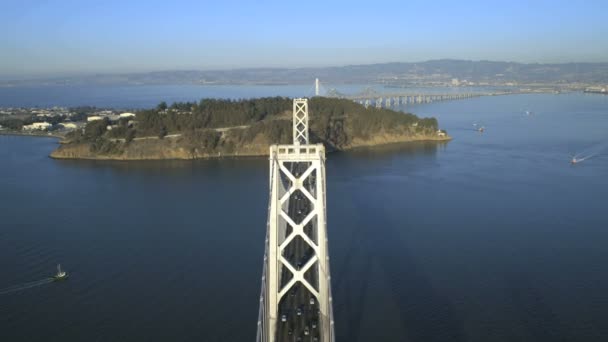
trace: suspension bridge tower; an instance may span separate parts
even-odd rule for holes
[[[308,115],[308,99],[293,99],[293,143],[289,145],[274,145],[270,147],[269,205],[257,335],[257,342],[275,342],[297,340],[299,336],[305,341],[334,342],[334,329],[329,258],[326,224],[325,150],[323,144],[309,144]]]

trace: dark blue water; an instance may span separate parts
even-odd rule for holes
[[[608,248],[608,177],[608,151],[602,148],[608,139],[608,97],[568,94],[491,97],[411,107],[416,114],[436,116],[455,139],[446,145],[417,144],[330,154],[327,161],[328,219],[336,332],[340,341],[598,341],[608,340]],[[129,163],[57,161],[46,157],[57,144],[52,139],[0,136],[0,290],[46,278],[60,261],[72,276],[67,282],[44,284],[0,296],[0,341],[168,341],[248,341],[255,337],[267,204],[267,159]],[[599,153],[578,166],[569,166],[570,152]],[[483,123],[487,130],[482,135],[473,130],[472,122]]]
[[[95,106],[103,108],[152,108],[162,101],[169,103],[177,102],[198,101],[203,98],[219,98],[242,99],[271,96],[308,97],[315,95],[312,79],[310,85],[285,85],[281,86],[271,85],[266,86],[254,85],[156,85],[98,86],[50,86],[10,87],[0,88],[0,107],[12,107]],[[412,93],[421,92],[426,94],[437,93],[467,93],[488,91],[489,88],[470,87],[448,88],[386,88],[380,85],[370,84],[365,85],[359,84],[322,84],[320,90],[322,96],[332,88],[344,94],[357,94],[367,88],[371,88],[380,93],[392,93],[399,92]],[[503,90],[494,88],[491,90]]]

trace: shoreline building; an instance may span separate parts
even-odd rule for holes
[[[27,125],[22,126],[22,130],[47,130],[51,128],[52,128],[52,124],[51,124],[47,122],[38,122]]]

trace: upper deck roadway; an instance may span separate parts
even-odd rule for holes
[[[277,341],[285,342],[290,341],[320,341],[319,330],[319,309],[318,304],[314,297],[305,286],[299,284],[294,286],[279,304],[279,320],[276,333]],[[299,269],[309,261],[313,254],[312,248],[301,238],[296,238],[285,248],[284,255],[294,268]],[[301,222],[308,214],[312,210],[310,201],[299,191],[295,191],[289,198],[287,214],[297,223]],[[308,162],[295,162],[290,164],[289,171],[296,177],[300,176],[308,167]],[[318,291],[318,277],[317,270],[313,266],[307,274],[306,278]],[[304,231],[313,241],[317,242],[317,235],[311,222],[304,227]],[[288,268],[283,267],[281,273],[281,286],[285,285],[292,278]],[[309,176],[309,181],[304,184],[309,192],[313,194],[316,185],[315,180]],[[289,227],[286,236],[291,232]]]

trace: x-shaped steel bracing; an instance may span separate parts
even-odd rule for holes
[[[319,249],[318,245],[304,232],[304,227],[318,216],[318,208],[315,204],[316,200],[313,196],[303,184],[304,180],[317,170],[317,166],[311,163],[305,171],[298,177],[295,176],[285,167],[284,162],[279,162],[280,168],[280,172],[284,175],[291,181],[291,185],[279,200],[279,207],[282,208],[284,204],[289,201],[290,196],[297,190],[301,191],[313,206],[309,214],[297,225],[290,216],[285,211],[281,209],[279,215],[287,224],[293,228],[292,231],[279,246],[280,263],[292,273],[293,277],[280,291],[278,295],[279,302],[283,296],[298,282],[302,283],[318,300],[320,296],[319,292],[306,280],[304,276],[309,269],[318,261]],[[298,270],[294,268],[288,260],[286,260],[283,254],[284,249],[298,236],[304,240],[314,251],[314,255]]]
[[[295,99],[293,105],[293,140],[294,144],[301,144],[305,145],[309,143],[308,126],[308,105],[307,100],[303,99]]]

